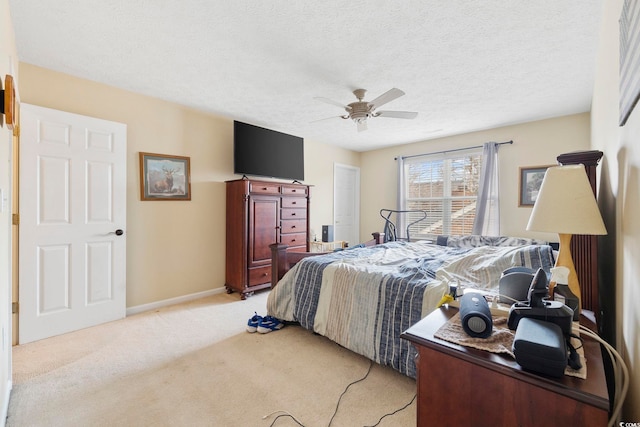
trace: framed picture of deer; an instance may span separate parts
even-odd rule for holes
[[[191,200],[190,173],[190,157],[177,156],[140,152],[139,155],[140,166],[141,200],[145,201],[156,200]]]

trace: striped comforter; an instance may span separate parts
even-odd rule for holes
[[[551,247],[544,245],[531,245],[515,247],[487,246],[473,248],[440,246],[422,242],[392,242],[372,247],[348,250],[306,258],[294,266],[269,294],[267,308],[269,314],[285,321],[292,321],[376,362],[391,367],[408,376],[416,378],[415,360],[416,350],[405,340],[400,339],[400,334],[434,309],[450,285],[454,283],[469,287],[497,290],[499,277],[504,269],[514,266],[525,266],[536,269],[543,268],[548,272],[554,262]]]

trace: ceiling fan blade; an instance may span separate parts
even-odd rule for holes
[[[337,118],[344,119],[349,117],[347,116],[330,116],[332,117],[328,117],[311,121],[310,123],[314,123],[322,121],[335,119]]]
[[[377,117],[397,118],[406,119],[414,119],[416,118],[418,114],[417,112],[401,111],[379,111],[374,115]]]
[[[393,88],[379,96],[368,104],[374,109],[378,107],[406,94],[401,89]]]
[[[357,128],[358,132],[366,131],[368,129],[367,122],[364,120],[362,120],[357,122]]]
[[[333,105],[340,107],[344,109],[350,110],[352,108],[342,103],[332,100],[328,98],[320,97],[314,97],[314,99]]]

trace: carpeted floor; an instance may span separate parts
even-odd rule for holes
[[[195,301],[135,315],[122,320],[13,348],[13,385],[7,426],[299,426],[291,417],[276,418],[281,412],[262,418],[276,411],[287,411],[305,426],[362,426],[376,425],[380,418],[407,405],[415,396],[416,382],[390,369],[374,364],[366,378],[350,387],[344,395],[335,414],[338,400],[349,384],[364,377],[371,365],[368,360],[300,327],[291,325],[269,334],[246,333],[246,321],[255,312],[265,314],[267,293],[263,292],[241,301],[237,294],[228,295],[223,293]],[[379,426],[410,426],[416,423],[416,407],[414,402],[405,409],[383,419]]]

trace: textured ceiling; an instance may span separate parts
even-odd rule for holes
[[[317,141],[361,151],[590,110],[598,37],[603,0],[459,0],[437,1],[415,0],[392,1],[224,0],[9,0],[20,61],[182,104],[193,108]],[[353,121],[339,119],[317,120],[345,114],[339,107],[313,99],[322,96],[346,104],[356,100],[351,90],[367,88],[367,102],[393,87],[401,88],[407,94],[385,105],[382,110],[418,111],[414,121],[379,117],[368,119],[368,131],[358,132]]]

